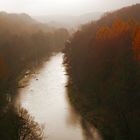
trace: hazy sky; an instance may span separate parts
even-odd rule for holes
[[[85,13],[92,12],[108,11],[119,8],[124,6],[133,4],[138,3],[140,3],[140,0],[0,0],[0,11],[14,12],[18,12],[19,13],[23,12],[27,13],[31,15],[54,15],[61,14],[76,15],[80,15]]]

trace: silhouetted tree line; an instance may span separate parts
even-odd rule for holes
[[[6,84],[12,84],[13,87],[13,82],[8,82],[11,81],[15,81],[16,79],[19,80],[17,77],[24,71],[28,68],[28,69],[33,66],[36,66],[43,58],[47,56],[52,52],[56,51],[60,51],[64,47],[64,43],[67,38],[68,38],[69,34],[67,30],[65,29],[55,29],[47,25],[43,24],[37,22],[27,15],[25,14],[18,15],[16,14],[9,14],[2,12],[0,14],[0,82],[1,86],[0,89]],[[6,86],[9,88],[10,85]]]
[[[8,14],[2,11],[0,14],[0,139],[5,140],[42,140],[41,130],[39,127],[28,114],[25,110],[21,109],[18,113],[13,106],[13,99],[16,94],[17,89],[19,80],[26,74],[26,71],[31,70],[38,67],[41,62],[45,61],[50,56],[52,52],[56,52],[61,51],[64,46],[64,41],[68,38],[69,34],[67,30],[62,28],[58,29],[52,28],[45,24],[40,23],[36,21],[27,15],[25,14]]]
[[[0,139],[3,140],[43,140],[44,136],[43,135],[43,129],[39,124],[35,122],[33,117],[32,117],[28,114],[27,110],[23,109],[24,108],[19,108],[18,110],[12,106],[10,106],[2,113],[1,111],[0,120]]]
[[[87,25],[82,26],[73,36],[66,44],[64,51],[65,54],[64,59],[64,63],[67,69],[69,76],[69,96],[72,103],[75,107],[86,120],[98,128],[104,135],[105,139],[110,140],[125,140],[123,139],[132,140],[139,139],[140,137],[139,133],[140,127],[140,102],[140,50],[140,4],[139,4],[121,9],[112,13],[105,14],[100,20],[91,23]]]

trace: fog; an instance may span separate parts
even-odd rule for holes
[[[4,0],[0,0],[0,11],[5,11],[10,12],[21,13],[23,12],[34,16],[47,15],[69,15],[80,15],[91,12],[101,12],[108,11],[116,9],[129,5],[140,3],[140,0]]]

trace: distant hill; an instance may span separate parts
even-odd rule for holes
[[[134,4],[136,5],[129,6],[122,8],[119,10],[117,10],[113,12],[109,12],[105,13],[103,17],[98,21],[98,24],[110,24],[117,18],[121,18],[125,20],[132,19],[133,21],[133,19],[138,22],[140,22],[140,13],[139,15],[140,8],[140,4]]]
[[[28,15],[23,13],[24,14],[16,14],[12,13],[0,12],[0,28],[1,32],[9,31],[13,33],[17,33],[17,34],[21,32],[31,33],[35,32],[39,30],[43,30],[45,32],[50,32],[54,30],[55,29],[50,26],[49,26],[45,23],[46,24],[40,23]]]
[[[80,16],[76,16],[62,15],[51,15],[45,16],[33,17],[37,20],[42,22],[47,23],[55,27],[61,27],[70,28],[74,28],[80,26],[82,24],[88,23],[88,22],[99,19],[101,17],[102,13],[100,12],[94,12],[92,13],[88,13]]]
[[[28,23],[32,24],[36,21],[33,19],[28,15],[24,13],[20,14],[13,13],[1,12],[0,13],[0,18],[2,18],[6,20],[7,19],[8,20],[9,19],[14,22],[17,21],[17,22],[20,21],[20,22],[27,23],[28,21]]]

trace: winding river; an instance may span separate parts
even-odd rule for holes
[[[20,102],[21,106],[28,110],[29,114],[34,117],[35,121],[39,123],[45,129],[43,129],[45,137],[49,140],[83,140],[85,139],[83,131],[81,126],[80,119],[81,119],[79,115],[75,112],[73,108],[70,104],[67,95],[66,87],[65,86],[67,82],[67,77],[65,74],[65,69],[62,63],[63,61],[63,54],[59,53],[51,57],[48,62],[46,62],[41,70],[30,79],[28,85],[20,90]]]

